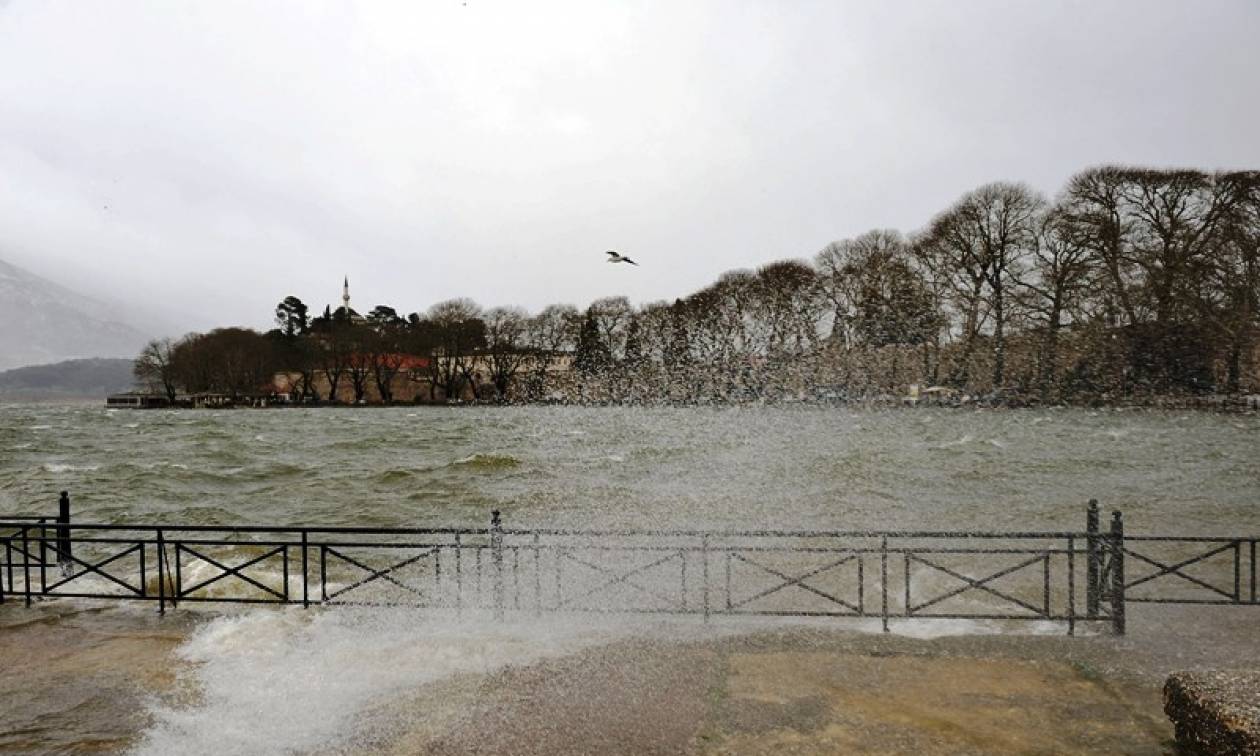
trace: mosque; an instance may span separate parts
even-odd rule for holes
[[[348,274],[343,280],[342,306],[333,312],[334,317],[339,319],[346,318],[351,322],[357,324],[361,324],[366,323],[366,318],[352,309],[348,278]]]

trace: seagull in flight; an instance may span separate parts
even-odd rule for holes
[[[628,257],[624,256],[613,250],[607,250],[606,253],[609,257],[607,262],[612,263],[628,263],[632,265],[638,266],[638,264]]]

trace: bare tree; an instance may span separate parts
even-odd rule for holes
[[[1260,214],[1260,173],[1253,172],[1233,179],[1250,185],[1245,188],[1246,199],[1232,208],[1221,225],[1214,247],[1204,296],[1201,303],[1204,318],[1221,334],[1225,353],[1225,390],[1233,394],[1241,390],[1243,355],[1248,345],[1255,344],[1260,328]]]
[[[1100,272],[1100,268],[1088,245],[1087,236],[1063,207],[1059,206],[1050,210],[1040,218],[1036,245],[1031,268],[1017,275],[1018,284],[1027,293],[1028,309],[1042,333],[1039,348],[1038,388],[1043,399],[1047,397],[1056,380],[1060,333],[1074,310],[1079,309],[1081,299],[1089,291]]]
[[[484,347],[486,342],[485,324],[481,317],[481,308],[470,299],[462,298],[449,300],[433,305],[428,312],[427,318],[437,343],[432,360],[435,383],[443,389],[444,396],[448,401],[460,398],[462,386],[471,384],[475,396],[476,388],[473,368],[476,352]]]
[[[525,341],[531,353],[531,393],[538,398],[545,394],[548,372],[561,357],[574,349],[580,316],[576,308],[571,305],[549,305],[526,323]]]
[[[522,308],[500,307],[489,310],[485,316],[487,351],[490,376],[499,401],[506,400],[511,385],[526,363],[530,353],[526,350],[526,327],[529,320],[528,314]]]
[[[1105,311],[1111,313],[1107,318],[1110,323],[1130,325],[1139,322],[1135,293],[1136,267],[1130,249],[1131,222],[1126,217],[1124,193],[1126,169],[1105,166],[1081,172],[1071,179],[1060,202],[1065,221],[1072,225],[1075,236],[1088,248],[1102,269],[1107,286],[1094,293],[1103,299]]]
[[[619,360],[624,354],[624,344],[627,328],[634,314],[634,309],[625,295],[596,299],[590,306],[589,310],[593,315],[603,343],[608,347],[610,359]]]
[[[782,356],[800,353],[815,344],[818,334],[819,317],[823,308],[815,272],[808,264],[795,260],[783,260],[763,266],[757,273],[755,315],[764,323],[767,334],[767,356]]]
[[[336,318],[326,312],[324,316],[315,319],[311,323],[313,354],[316,363],[323,372],[327,382],[327,401],[334,404],[338,401],[338,391],[342,378],[346,375],[354,348],[352,325],[343,318]]]
[[[831,337],[845,347],[849,346],[854,338],[855,305],[861,285],[860,276],[865,261],[889,258],[907,253],[906,241],[899,231],[878,228],[856,238],[831,243],[815,256],[815,263],[818,273],[819,293],[828,303],[832,312]]]
[[[171,404],[175,403],[178,387],[176,367],[172,364],[173,342],[168,338],[149,341],[133,363],[133,374],[138,382],[146,386],[153,393],[160,393],[165,396]]]
[[[1008,290],[1023,268],[1036,244],[1036,221],[1045,201],[1022,184],[992,183],[970,192],[934,221],[923,241],[937,267],[951,268],[962,284],[956,289],[967,306],[967,321],[964,328],[968,346],[963,355],[967,357],[979,329],[979,307],[984,303],[992,319],[993,386],[996,390],[1004,385],[1006,354],[1006,331],[1010,305]]]
[[[1180,314],[1193,314],[1179,295],[1196,290],[1192,283],[1205,271],[1210,248],[1218,239],[1218,232],[1229,217],[1246,199],[1250,188],[1240,174],[1206,174],[1196,171],[1166,171],[1142,170],[1131,172],[1126,188],[1135,221],[1135,260],[1143,268],[1153,300],[1153,308],[1157,324],[1171,322]]]
[[[962,339],[962,344],[954,358],[947,382],[956,386],[967,385],[970,376],[972,357],[976,342],[988,316],[984,294],[987,262],[956,207],[935,217],[925,232],[916,239],[912,249],[918,267],[930,273],[928,278],[953,320],[949,333]]]

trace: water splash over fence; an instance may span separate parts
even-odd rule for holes
[[[1120,511],[1101,529],[1097,502],[1090,501],[1084,531],[1049,532],[746,530],[591,530],[507,528],[496,510],[485,528],[411,528],[89,524],[71,523],[69,497],[63,492],[58,517],[10,517],[0,522],[0,601],[64,598],[152,601],[161,612],[187,601],[291,605],[406,605],[447,612],[482,611],[500,618],[507,613],[636,613],[711,616],[775,616],[878,619],[886,632],[894,622],[949,619],[1058,623],[1073,635],[1080,623],[1102,624],[1123,635],[1126,602],[1257,604],[1256,537],[1126,536]]]

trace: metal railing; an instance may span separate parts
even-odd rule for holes
[[[0,601],[66,598],[155,601],[160,612],[185,602],[327,605],[411,605],[446,611],[485,610],[495,613],[609,612],[728,616],[782,616],[872,619],[887,632],[894,621],[943,619],[1053,622],[1074,634],[1079,623],[1105,623],[1117,634],[1125,633],[1125,602],[1256,604],[1256,538],[1184,538],[1125,535],[1120,512],[1114,513],[1108,531],[1100,528],[1097,502],[1090,501],[1084,532],[1044,532],[748,530],[598,530],[505,528],[497,511],[486,528],[408,528],[91,524],[70,523],[68,495],[63,494],[58,518],[8,518],[0,522]],[[1169,593],[1173,582],[1206,594]],[[1126,563],[1142,572],[1126,577]]]

